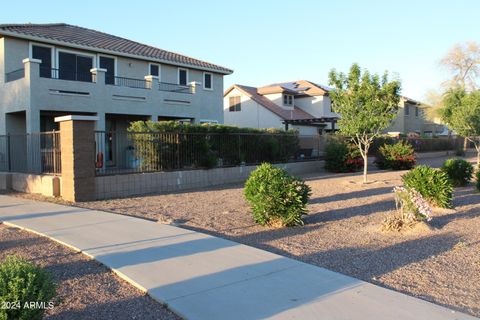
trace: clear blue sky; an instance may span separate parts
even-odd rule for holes
[[[373,72],[382,73],[385,69],[398,74],[403,84],[403,94],[421,100],[428,88],[436,88],[446,74],[437,67],[438,60],[457,42],[470,41],[480,41],[480,1],[472,0],[445,1],[441,0],[364,1],[276,0],[236,1],[203,0],[111,1],[13,1],[9,0],[4,2],[0,14],[0,23],[33,23],[64,22],[106,32],[225,66],[235,70],[232,75],[225,77],[225,88],[234,83],[257,86],[278,82],[302,79],[328,84],[328,71],[332,68],[346,72],[353,61]]]

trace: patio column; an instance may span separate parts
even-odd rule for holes
[[[93,79],[94,79],[97,84],[105,85],[105,77],[107,70],[108,69],[98,68],[94,68],[90,69],[90,71],[92,74]]]
[[[94,136],[95,121],[99,121],[98,117],[69,115],[70,116],[56,117],[55,121],[60,123],[61,153],[62,179],[61,178],[62,190],[62,197],[66,200],[74,202],[95,200],[96,196],[95,183],[95,134]]]
[[[148,75],[143,78],[147,81],[147,88],[150,89],[157,89],[158,91],[159,85],[159,77],[157,76]]]

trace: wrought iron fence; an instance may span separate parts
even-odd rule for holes
[[[75,81],[84,82],[95,82],[95,78],[91,73],[86,71],[82,72],[78,72],[76,71],[63,68],[58,69],[46,67],[40,67],[40,77],[46,78]]]
[[[17,80],[25,77],[25,71],[23,68],[5,74],[5,82],[9,82]]]
[[[106,75],[105,79],[105,83],[107,84],[111,84],[117,86],[135,88],[143,89],[147,89],[148,87],[148,83],[146,80],[142,79],[129,78],[125,77],[113,76]]]
[[[192,94],[193,92],[193,90],[191,86],[175,84],[173,83],[160,82],[159,85],[159,91],[175,92],[179,93]]]
[[[47,132],[26,134],[13,134],[0,136],[0,171],[29,173],[42,174],[61,174],[61,160],[60,135],[58,131]]]
[[[249,134],[187,133],[143,133],[109,132],[98,131],[96,135],[96,166],[98,175],[110,174],[182,170],[259,164],[263,162],[276,163],[319,159],[323,154],[325,138],[321,136],[299,136],[295,134]]]

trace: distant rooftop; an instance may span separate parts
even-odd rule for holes
[[[232,70],[224,67],[165,50],[154,47],[116,36],[94,30],[63,23],[45,24],[32,24],[0,24],[0,35],[17,37],[22,38],[50,43],[63,43],[67,46],[88,49],[96,51],[105,51],[114,53],[121,55],[131,56],[153,61],[158,61],[170,64],[191,67],[226,74],[232,74]]]
[[[277,83],[272,84],[258,88],[258,93],[263,94],[286,92],[294,94],[317,95],[328,95],[328,93],[332,88],[309,81],[305,80],[298,80],[296,81]]]

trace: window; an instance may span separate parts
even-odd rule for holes
[[[181,85],[187,85],[188,81],[188,70],[186,69],[179,68],[178,71],[178,84]]]
[[[160,66],[156,64],[150,64],[149,71],[149,75],[159,77],[160,73]]]
[[[204,85],[204,89],[209,90],[213,90],[212,81],[212,74],[210,73],[204,73],[204,77],[203,81]]]
[[[409,116],[410,112],[410,110],[409,105],[405,105],[404,110],[404,112],[405,116]]]
[[[232,112],[237,112],[241,111],[241,103],[240,96],[236,96],[234,97],[230,97],[229,100],[229,111]]]
[[[90,70],[93,66],[93,58],[90,56],[86,56],[72,53],[64,52],[58,52],[59,79],[79,81],[87,82],[91,82],[92,78]]]
[[[40,77],[49,78],[51,78],[52,72],[52,49],[53,48],[34,45],[32,47],[32,58],[34,59],[38,59],[42,61],[40,65]]]
[[[283,104],[286,106],[292,106],[293,104],[293,95],[284,94],[283,97]]]
[[[100,56],[99,60],[99,64],[100,68],[106,69],[107,71],[105,75],[105,84],[115,84],[115,59],[110,57]]]
[[[415,117],[418,117],[419,115],[419,108],[417,105],[415,108]]]

